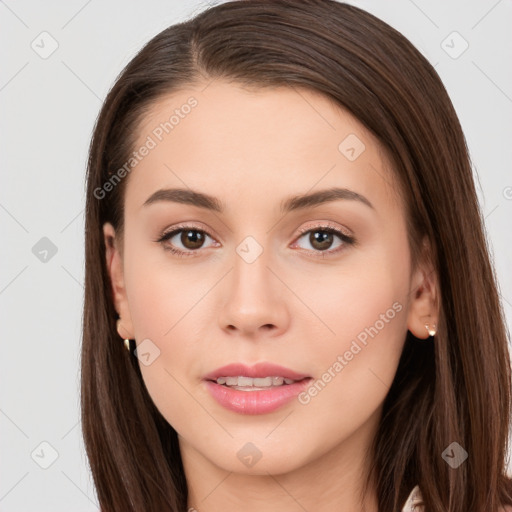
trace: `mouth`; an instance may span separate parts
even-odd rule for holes
[[[262,390],[267,390],[291,385],[298,382],[302,382],[303,380],[310,379],[309,377],[297,380],[287,378],[280,376],[273,376],[253,378],[245,376],[223,376],[216,379],[208,379],[209,381],[225,387],[242,391],[249,391],[247,392]]]
[[[207,390],[217,403],[229,410],[241,414],[264,414],[272,412],[288,404],[307,387],[313,378],[307,375],[299,373],[287,368],[269,363],[260,363],[251,367],[240,363],[235,363],[218,369],[203,377]]]

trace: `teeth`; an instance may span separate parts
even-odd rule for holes
[[[284,384],[292,384],[295,380],[276,376],[271,376],[263,378],[252,378],[244,376],[230,376],[228,377],[221,377],[217,378],[217,384],[224,384],[228,386],[249,387],[263,387],[261,388],[276,386],[280,386]]]

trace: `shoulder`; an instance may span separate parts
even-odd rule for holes
[[[424,508],[423,505],[421,492],[419,487],[417,484],[412,490],[404,506],[400,512],[423,512]],[[504,505],[500,507],[499,512],[512,512],[512,505]]]
[[[420,489],[417,484],[412,490],[407,499],[405,504],[400,512],[423,512],[423,508],[422,497]]]

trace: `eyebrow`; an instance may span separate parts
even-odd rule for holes
[[[325,203],[337,200],[350,200],[357,201],[373,209],[375,208],[370,201],[365,197],[349,189],[336,187],[311,193],[293,196],[289,197],[281,202],[281,207],[280,209],[282,213],[319,206]],[[175,188],[173,189],[161,189],[156,191],[144,202],[143,206],[145,207],[158,202],[166,201],[191,205],[220,213],[224,212],[225,208],[222,202],[217,198],[210,195],[189,189],[183,189]]]

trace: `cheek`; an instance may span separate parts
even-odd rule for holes
[[[306,421],[313,427],[315,417],[330,417],[328,428],[334,436],[337,430],[350,429],[357,423],[369,418],[383,402],[395,375],[407,331],[407,319],[409,279],[409,265],[408,246],[404,235],[377,248],[358,254],[340,271],[315,281],[315,291],[310,298],[325,326],[315,345],[314,356],[311,360],[317,379],[300,399],[309,411]],[[319,292],[323,288],[326,293]]]
[[[128,302],[136,339],[141,340],[147,338],[158,341],[160,350],[165,350],[167,345],[171,344],[176,332],[186,323],[190,315],[194,315],[194,310],[212,286],[211,272],[204,266],[199,269],[197,265],[181,264],[160,246],[155,247],[155,243],[142,239],[138,242],[134,235],[130,240],[127,236],[125,266],[125,274]]]
[[[350,348],[352,341],[358,339],[362,345],[367,342],[366,348],[370,346],[369,340],[378,338],[381,342],[372,344],[378,352],[379,346],[393,344],[401,345],[405,324],[405,315],[400,313],[406,311],[407,305],[409,280],[408,249],[406,241],[398,236],[396,240],[392,240],[359,250],[352,251],[335,266],[326,267],[318,266],[314,273],[314,279],[301,277],[305,274],[299,271],[289,275],[287,282],[291,282],[295,293],[301,298],[311,311],[308,328],[314,327],[317,342],[314,348],[326,353],[342,353]]]
[[[361,386],[367,378],[373,381],[372,368],[384,383],[391,383],[401,351],[406,331],[406,306],[403,301],[405,286],[401,286],[382,268],[374,267],[359,274],[355,272],[338,278],[326,280],[324,290],[330,290],[322,294],[317,291],[309,294],[310,303],[314,304],[314,310],[319,321],[309,322],[317,326],[313,332],[309,329],[308,339],[315,340],[313,364],[316,375],[320,376],[332,369],[333,365],[341,360],[342,370],[337,364],[338,374],[344,373],[345,384]],[[318,290],[322,283],[317,279],[315,289]],[[347,396],[348,388],[338,396]]]
[[[145,385],[155,405],[171,425],[180,433],[182,426],[183,418],[204,413],[200,408],[194,409],[196,402],[192,400],[189,393],[191,376],[195,363],[200,357],[200,330],[211,322],[211,318],[205,319],[203,312],[204,300],[209,294],[216,279],[212,279],[212,272],[204,266],[202,271],[195,266],[193,280],[190,273],[192,267],[173,264],[162,253],[155,255],[158,251],[146,251],[141,249],[142,244],[133,244],[126,253],[125,268],[125,279],[130,312],[139,354],[139,365]]]

